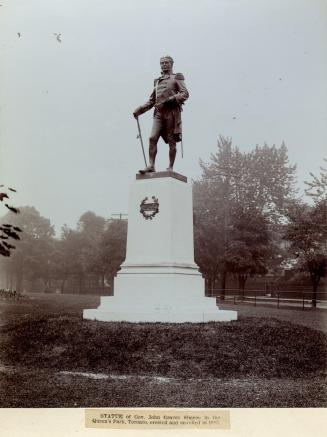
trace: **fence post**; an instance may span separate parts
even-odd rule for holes
[[[256,290],[254,290],[255,294],[255,307],[256,305],[256,297],[257,293]]]
[[[302,290],[302,311],[304,311],[304,293]]]
[[[277,307],[279,310],[279,292],[277,292]]]

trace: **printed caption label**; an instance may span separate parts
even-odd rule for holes
[[[113,409],[85,409],[85,426],[88,428],[145,429],[189,428],[214,429],[230,429],[230,412],[227,410],[203,409],[199,410],[175,409],[162,409],[158,410],[138,409],[125,409],[121,410]]]

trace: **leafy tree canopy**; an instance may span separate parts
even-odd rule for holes
[[[202,170],[202,177],[193,184],[195,236],[195,251],[196,259],[202,271],[208,276],[215,278],[219,271],[222,278],[221,288],[224,288],[224,283],[227,271],[237,274],[240,280],[250,274],[259,273],[264,273],[271,259],[276,259],[275,253],[277,245],[272,243],[277,234],[276,230],[285,214],[288,205],[294,197],[295,167],[288,163],[287,149],[284,143],[279,147],[264,145],[255,147],[251,152],[241,153],[239,149],[233,146],[231,138],[219,136],[217,152],[211,155],[211,159],[209,163],[200,162]]]
[[[12,251],[16,247],[12,244],[12,240],[20,240],[20,234],[22,231],[19,227],[12,224],[8,223],[5,216],[5,220],[0,220],[0,256],[10,257]],[[4,190],[4,185],[0,185],[0,200],[2,204],[8,210],[12,213],[17,214],[19,213],[19,209],[13,206],[8,203],[10,198],[8,193],[16,192],[16,190],[10,187]],[[8,217],[8,221],[10,222],[11,217]]]

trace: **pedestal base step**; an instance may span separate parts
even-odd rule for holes
[[[115,312],[105,311],[98,309],[88,309],[83,311],[83,318],[85,319],[102,321],[125,322],[132,322],[136,323],[149,322],[153,323],[157,322],[166,323],[196,323],[216,321],[220,322],[225,321],[237,320],[237,311],[217,310],[213,312],[162,312],[158,311],[152,312]]]

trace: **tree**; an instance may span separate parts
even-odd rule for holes
[[[245,197],[247,204],[252,206],[259,211],[264,214],[271,224],[278,224],[283,219],[288,204],[293,201],[296,191],[294,187],[296,179],[295,175],[296,165],[290,165],[287,153],[287,148],[284,141],[280,147],[267,145],[266,143],[262,146],[257,145],[253,151],[249,153],[244,162],[245,166],[242,195]]]
[[[64,226],[62,230],[61,240],[57,243],[56,260],[56,278],[61,281],[61,292],[64,292],[65,283],[69,278],[74,277],[78,280],[79,293],[82,293],[86,285],[89,291],[91,287],[100,285],[104,291],[106,282],[111,280],[119,268],[125,257],[126,245],[127,224],[126,220],[110,220],[106,221],[103,217],[98,216],[92,212],[88,211],[81,216],[77,224],[76,231]]]
[[[103,280],[103,286],[105,278],[110,281],[111,281],[119,269],[121,264],[125,260],[126,252],[127,230],[127,221],[119,219],[112,219],[108,221],[107,227],[103,235],[103,238],[100,244],[98,255],[95,261],[98,270]]]
[[[270,239],[267,222],[266,218],[256,211],[251,210],[243,211],[241,210],[234,218],[230,234],[230,241],[227,247],[225,257],[226,257],[227,271],[232,273],[237,276],[239,288],[244,296],[245,285],[248,277],[257,274],[264,274],[267,270],[267,262],[273,251],[270,245]]]
[[[61,239],[56,242],[53,260],[54,258],[54,268],[53,273],[55,278],[61,282],[60,287],[61,293],[64,293],[66,281],[71,277],[76,277],[79,281],[79,291],[81,294],[84,274],[84,261],[82,258],[82,253],[84,249],[83,240],[80,235],[76,230],[72,230],[65,225],[62,228]]]
[[[305,181],[305,184],[309,187],[306,191],[306,194],[313,198],[314,200],[318,202],[322,200],[326,200],[327,198],[327,169],[320,167],[321,172],[319,176],[316,176],[312,173],[310,173],[311,177],[312,177],[312,181]],[[324,161],[327,162],[326,158]]]
[[[97,264],[97,260],[99,256],[101,241],[103,240],[106,227],[106,220],[102,217],[96,215],[95,213],[88,211],[81,216],[77,224],[77,231],[82,245],[80,253],[80,260],[82,267],[83,276],[79,277],[88,280],[88,285],[90,286],[94,285],[98,286],[99,282],[99,270]]]
[[[238,178],[234,176],[241,173],[242,163],[242,157],[238,150],[233,150],[231,139],[220,136],[218,140],[218,150],[216,154],[211,156],[211,164],[206,164],[200,161],[200,165],[202,169],[202,179],[193,183],[195,246],[195,260],[199,265],[201,270],[206,276],[209,281],[209,286],[213,288],[218,275],[220,275],[222,294],[224,294],[227,272],[227,268],[226,251],[230,240],[229,236],[233,211],[233,206],[235,205],[240,194],[239,189],[239,183]]]
[[[21,242],[12,255],[5,264],[6,266],[7,274],[11,275],[18,291],[20,291],[22,286],[22,280],[27,279],[33,281],[40,278],[44,281],[45,287],[48,285],[50,278],[50,260],[52,252],[52,247],[54,232],[53,226],[50,225],[50,220],[43,217],[40,214],[34,207],[25,206],[20,208],[20,214],[9,218],[8,213],[3,219],[5,222],[11,219],[13,226],[18,227],[22,230]]]
[[[290,243],[289,251],[296,260],[296,268],[302,271],[309,273],[312,285],[312,306],[316,308],[317,300],[317,292],[320,281],[320,279],[326,275],[327,261],[327,200],[321,200],[313,206],[298,203],[293,205],[289,210],[288,216],[289,222],[287,226],[284,238]]]
[[[195,240],[195,256],[202,272],[209,278],[210,283],[214,283],[219,272],[221,283],[222,294],[224,294],[227,274],[231,272],[238,275],[239,283],[244,285],[249,274],[264,272],[268,261],[273,258],[273,249],[278,246],[272,242],[272,236],[278,234],[274,232],[274,227],[278,226],[285,212],[285,208],[294,195],[295,167],[288,164],[287,147],[283,143],[279,148],[275,146],[257,146],[253,151],[246,153],[241,153],[237,147],[233,147],[231,139],[220,136],[218,140],[218,149],[216,153],[211,155],[211,162],[206,164],[201,161],[202,175],[201,179],[193,183],[194,208]]]
[[[320,167],[321,171],[319,176],[310,173],[312,180],[305,182],[308,187],[306,194],[313,199],[315,205],[311,206],[303,203],[296,203],[289,208],[288,217],[289,221],[284,238],[289,241],[290,245],[289,249],[296,261],[296,268],[302,271],[309,273],[312,285],[312,305],[316,308],[317,298],[317,291],[321,278],[326,275],[327,263],[327,169]]]
[[[60,288],[63,294],[66,282],[70,278],[75,278],[78,283],[78,290],[81,294],[85,287],[90,288],[98,284],[98,274],[96,266],[96,261],[106,225],[106,220],[90,211],[86,211],[79,219],[75,230],[65,225],[62,228],[61,238],[57,245],[55,257],[56,257],[56,263],[55,274],[57,279],[61,281]]]
[[[8,223],[4,222],[0,224],[0,255],[8,258],[11,254],[11,250],[16,249],[11,240],[20,240],[20,236],[19,234],[23,231],[19,227]],[[9,205],[8,203],[4,203],[4,206],[10,211],[15,214],[19,214],[19,209]],[[3,203],[4,199],[9,199],[7,190],[3,190],[0,193],[0,201]],[[15,192],[17,191],[12,188],[8,187],[8,191]],[[0,188],[4,188],[4,185],[1,185]]]

